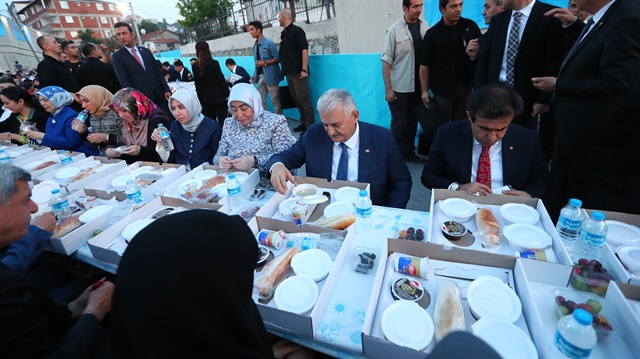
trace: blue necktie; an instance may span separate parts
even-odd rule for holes
[[[338,180],[347,180],[348,168],[348,154],[347,150],[348,148],[346,144],[344,143],[340,143],[340,146],[342,150],[339,161],[338,166],[336,178]]]

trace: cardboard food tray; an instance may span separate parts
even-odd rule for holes
[[[55,164],[37,171],[32,172],[32,178],[38,178],[46,174],[51,172],[55,172],[63,167],[62,163],[58,160],[59,161]],[[68,152],[72,159],[73,163],[78,163],[86,158],[86,154],[79,152],[72,152]],[[29,161],[23,166],[25,166],[38,160],[45,160],[43,159],[52,155],[59,156],[59,151],[53,151],[45,155],[40,156],[36,159]]]
[[[32,148],[33,150],[27,153],[23,154],[16,158],[12,158],[12,164],[22,163],[26,161],[30,161],[34,158],[41,156],[43,151],[45,152],[52,151],[50,147],[33,144],[27,144],[25,145],[15,146],[11,148],[5,150],[5,152],[10,151],[18,151],[23,150],[27,148]]]
[[[424,358],[434,349],[436,342],[434,338],[426,349],[421,352],[394,344],[384,338],[380,324],[382,314],[386,308],[394,302],[390,292],[390,286],[393,281],[406,275],[393,271],[393,260],[399,253],[417,257],[429,257],[430,262],[428,280],[408,276],[419,281],[432,298],[427,310],[433,321],[435,304],[437,299],[437,288],[439,280],[455,281],[458,286],[463,297],[462,302],[465,314],[466,331],[471,332],[470,326],[477,321],[471,314],[466,299],[466,289],[476,277],[484,275],[497,277],[515,290],[515,279],[513,273],[516,259],[508,256],[488,253],[478,253],[457,248],[448,249],[440,245],[395,239],[388,239],[387,252],[384,256],[384,268],[381,275],[377,276],[374,291],[368,306],[367,312],[375,315],[367,315],[364,326],[362,344],[364,356],[374,358],[387,358],[391,357],[414,358]],[[529,330],[523,314],[514,324],[528,334]],[[467,278],[457,279],[451,277]]]
[[[276,307],[273,296],[264,303],[258,300],[259,296],[258,288],[254,287],[252,296],[267,327],[273,327],[280,331],[283,331],[297,335],[313,338],[315,330],[328,304],[326,299],[339,275],[341,270],[345,263],[349,252],[351,237],[347,236],[347,232],[313,226],[308,226],[298,227],[293,223],[289,223],[267,218],[256,218],[257,231],[254,234],[263,229],[274,230],[282,230],[286,233],[298,233],[302,232],[323,233],[337,233],[345,238],[331,270],[326,278],[317,283],[319,291],[318,299],[314,307],[309,313],[297,314],[281,310]],[[269,247],[269,248],[276,257],[287,249],[285,247],[279,250]],[[260,273],[257,271],[255,279],[259,278]],[[295,275],[292,270],[291,275]]]
[[[88,244],[92,254],[95,259],[118,265],[121,258],[121,253],[108,247],[119,237],[121,237],[122,231],[130,224],[135,221],[149,217],[164,207],[183,207],[187,209],[203,209],[218,210],[223,207],[218,204],[199,204],[190,203],[170,197],[158,197],[145,205],[122,220],[116,223],[95,237],[89,240]]]
[[[44,147],[43,149],[31,152],[27,155],[12,159],[12,164],[16,166],[24,168],[29,164],[36,161],[41,160],[46,157],[58,154],[56,152],[47,147]]]
[[[564,357],[554,345],[553,340],[559,319],[557,318],[554,291],[559,290],[573,291],[578,294],[585,294],[566,286],[571,272],[571,267],[545,262],[518,259],[514,270],[517,290],[522,301],[524,314],[530,329],[532,337],[541,358],[560,358]],[[597,297],[600,302],[612,315],[611,320],[616,323],[619,327],[616,335],[610,335],[605,339],[599,341],[591,353],[590,358],[636,358],[640,348],[638,341],[638,321],[622,294],[616,293],[616,289],[611,290],[613,281],[605,298]]]
[[[105,172],[100,172],[94,173],[87,177],[75,182],[69,183],[61,183],[55,178],[55,174],[63,167],[61,167],[56,170],[47,172],[41,176],[37,178],[35,182],[39,183],[46,180],[53,180],[60,184],[61,190],[65,189],[67,194],[86,188],[94,182],[99,180],[105,176]],[[100,161],[103,165],[108,164],[112,164],[112,168],[110,170],[104,171],[109,173],[111,171],[126,167],[126,162],[119,159],[110,159],[106,157],[95,156],[91,156],[82,159],[76,162],[75,158],[73,163],[68,166],[78,167],[95,160]]]
[[[126,199],[126,195],[124,191],[116,191],[111,185],[112,180],[120,176],[125,175],[141,167],[148,166],[156,167],[166,169],[175,168],[174,171],[166,175],[161,179],[140,190],[145,203],[150,203],[155,197],[155,193],[161,191],[164,187],[172,184],[178,179],[186,173],[186,169],[184,165],[164,163],[162,164],[155,162],[138,161],[130,165],[125,165],[115,172],[111,171],[107,176],[102,177],[97,181],[95,181],[85,188],[94,190],[98,193],[115,193],[118,200],[122,201]]]
[[[489,208],[492,212],[500,224],[502,231],[507,224],[500,214],[500,206],[509,203],[521,203],[533,207],[540,214],[540,219],[536,226],[540,228],[552,237],[552,249],[557,262],[566,265],[571,265],[572,263],[568,253],[557,232],[554,224],[551,220],[545,207],[542,200],[534,198],[528,198],[513,196],[488,194],[488,196],[475,196],[459,191],[454,191],[439,189],[432,190],[430,211],[431,215],[429,222],[428,242],[433,243],[440,244],[446,247],[457,247],[454,243],[446,239],[442,233],[441,228],[442,223],[452,219],[444,215],[440,208],[440,201],[451,198],[461,198],[478,204],[480,208]],[[509,246],[506,239],[501,232],[500,239],[501,248],[494,253],[515,256],[516,251]],[[475,241],[470,247],[459,247],[469,250],[474,250],[486,252],[490,252],[490,250],[482,247],[480,238],[476,237]],[[471,220],[463,224],[467,229],[476,234],[477,230],[476,220],[474,215]]]

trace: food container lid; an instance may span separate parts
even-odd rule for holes
[[[607,224],[608,230],[607,237],[606,241],[614,246],[633,245],[637,246],[640,245],[640,228],[622,222],[611,220],[606,220],[605,223]]]
[[[143,229],[155,220],[148,218],[146,219],[138,220],[134,222],[133,222],[125,227],[122,233],[122,237],[126,239],[125,240],[129,241],[133,239],[137,233]]]
[[[424,350],[432,341],[434,334],[434,326],[433,321],[427,311],[414,302],[404,301],[396,301],[385,309],[382,315],[381,324],[382,331],[386,339],[395,344],[420,351]]]
[[[124,175],[117,177],[111,181],[110,185],[117,191],[124,191],[126,187],[126,183],[130,180],[134,181],[135,180],[135,176],[128,174],[129,175]]]
[[[102,164],[101,162],[97,160],[93,160],[83,164],[80,167],[80,169],[84,171],[93,167],[98,167]]]
[[[636,246],[624,246],[616,248],[616,252],[620,260],[628,271],[634,274],[640,274],[640,247]]]
[[[349,202],[337,201],[330,204],[325,208],[323,213],[326,218],[344,214],[354,213],[354,205]]]
[[[65,180],[69,180],[75,177],[81,173],[82,171],[80,168],[76,167],[66,167],[56,172],[55,177],[56,179]]]
[[[538,353],[534,344],[529,336],[521,329],[513,324],[495,320],[482,319],[471,325],[472,333],[481,339],[491,346],[502,358],[538,358]]]
[[[249,177],[249,176],[250,175],[245,172],[237,171],[239,172],[233,172],[233,175],[234,173],[236,179],[241,183]]]
[[[217,175],[217,171],[215,170],[203,170],[194,175],[194,177],[193,178],[198,180],[205,181],[206,181],[216,176]]]
[[[292,193],[293,191],[294,196],[299,197],[315,195],[319,194],[318,193],[318,187],[315,185],[306,183],[304,184],[300,184],[294,187]]]
[[[50,201],[52,196],[51,191],[54,189],[60,189],[59,184],[52,180],[46,180],[33,187],[31,199],[37,204],[42,205],[48,205]]]
[[[528,249],[533,249],[540,250],[548,248],[552,245],[552,238],[543,230],[533,225],[527,224],[513,224],[505,227],[503,231],[504,236],[506,237],[509,244],[513,249],[518,251]]]
[[[346,186],[347,187],[342,187],[336,190],[335,194],[334,192],[334,197],[335,201],[342,201],[351,203],[355,203],[359,196],[360,189],[354,187]]]
[[[153,167],[151,166],[145,166],[138,168],[129,173],[135,176],[138,176],[143,173],[149,172],[153,170]]]
[[[421,283],[416,279],[416,278],[402,277],[392,283],[391,288],[392,297],[396,300],[419,301],[424,294],[425,290]]]
[[[105,213],[110,211],[114,208],[110,205],[105,205],[100,205],[90,209],[81,215],[79,216],[79,220],[84,223],[88,223],[96,219]]]
[[[477,212],[477,207],[471,202],[467,200],[459,198],[450,198],[445,200],[441,201],[440,208],[444,214],[448,217],[469,217]]]
[[[521,301],[514,291],[499,279],[494,277],[486,276],[480,276],[470,284],[467,290],[467,300],[471,311],[474,316],[479,319],[483,318],[502,321],[510,323],[515,323],[520,317],[522,310]]]
[[[532,207],[524,204],[512,203],[508,203],[500,206],[500,213],[502,217],[506,220],[511,223],[516,223],[529,224],[533,225],[539,222],[540,216],[538,212]]]
[[[295,254],[291,261],[291,265],[296,275],[309,277],[311,279],[316,282],[323,280],[329,273],[332,266],[332,262],[330,256],[325,252],[319,249],[309,249]]]
[[[275,290],[274,299],[277,308],[286,311],[298,314],[302,314],[311,310],[314,306],[317,300],[319,291],[316,282],[309,278],[304,276],[294,276],[288,278],[281,282]]]

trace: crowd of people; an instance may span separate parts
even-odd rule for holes
[[[490,193],[543,198],[553,217],[570,197],[581,198],[585,207],[640,214],[640,163],[637,143],[631,138],[639,129],[631,107],[640,94],[640,4],[637,0],[572,0],[566,10],[534,0],[486,0],[482,14],[490,28],[483,35],[473,21],[461,17],[462,0],[439,0],[442,20],[431,28],[421,17],[424,0],[402,0],[403,17],[387,30],[381,61],[385,95],[391,114],[391,130],[360,121],[360,113],[350,92],[330,88],[316,103],[321,123],[316,123],[309,95],[309,51],[305,31],[294,24],[289,9],[277,15],[282,28],[280,47],[262,34],[262,22],[250,22],[249,33],[255,39],[253,75],[230,58],[224,64],[232,74],[225,78],[206,41],[197,42],[190,72],[180,60],[160,64],[148,49],[138,46],[129,23],[117,23],[114,30],[123,47],[111,55],[103,45],[60,43],[47,34],[36,39],[45,56],[35,71],[16,63],[14,75],[0,78],[0,96],[4,110],[0,124],[0,139],[19,144],[31,143],[115,158],[184,164],[189,170],[206,163],[241,170],[257,168],[281,194],[304,163],[308,177],[370,183],[372,204],[405,209],[413,184],[406,162],[424,163],[421,183],[429,189],[442,188],[483,196]],[[86,357],[100,346],[100,322],[110,310],[113,295],[112,354],[118,357],[214,352],[230,349],[230,356],[273,357],[274,352],[300,354],[299,347],[279,344],[271,347],[250,295],[256,244],[242,220],[208,212],[170,216],[143,230],[124,256],[118,274],[124,274],[117,286],[103,279],[80,293],[79,298],[61,305],[21,273],[33,261],[51,227],[52,215],[33,220],[37,227],[29,226],[29,215],[38,210],[30,198],[29,173],[9,165],[0,165],[0,245],[11,248],[0,256],[1,299],[21,309],[0,314],[4,324],[0,348],[10,356],[28,357],[49,354]],[[210,303],[185,309],[183,298],[163,295],[164,275],[184,273],[172,283],[186,299],[202,280],[189,269],[217,272],[230,259],[247,262],[228,291],[234,296],[212,295],[229,313],[222,316]],[[198,260],[183,252],[185,239],[196,240],[198,235],[185,235],[185,228],[212,228],[221,236],[235,237],[225,253],[204,248]],[[282,112],[278,85],[285,76],[301,117],[296,141]],[[186,335],[180,321],[194,313],[210,315],[210,322],[198,324],[203,330]],[[415,140],[419,122],[431,149],[426,159],[416,153]],[[194,82],[195,90],[169,87],[168,81]],[[158,127],[168,128],[173,147],[165,147]],[[231,322],[242,336],[224,339]],[[194,339],[203,334],[219,338],[207,344]],[[180,265],[179,272],[162,265],[169,258]],[[159,310],[171,312],[160,321],[150,321]],[[175,347],[156,346],[157,340],[166,337]],[[267,98],[273,103],[274,112],[267,111]],[[218,320],[227,325],[221,334]],[[24,294],[21,303],[11,301]],[[15,327],[20,335],[8,335]]]

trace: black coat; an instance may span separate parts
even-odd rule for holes
[[[206,60],[203,74],[200,70],[198,62],[194,66],[194,78],[197,94],[203,108],[220,105],[226,103],[226,99],[229,95],[230,91],[220,67],[219,62],[212,58]]]
[[[98,85],[103,87],[110,91],[113,94],[122,88],[119,82],[112,64],[105,63],[96,58],[88,58],[86,63],[79,68],[76,72],[76,76],[82,87],[90,85]]]
[[[47,86],[58,86],[73,94],[79,91],[81,87],[78,83],[72,71],[61,62],[45,54],[43,60],[39,63],[37,68],[38,78],[40,82],[40,88],[43,88]]]

